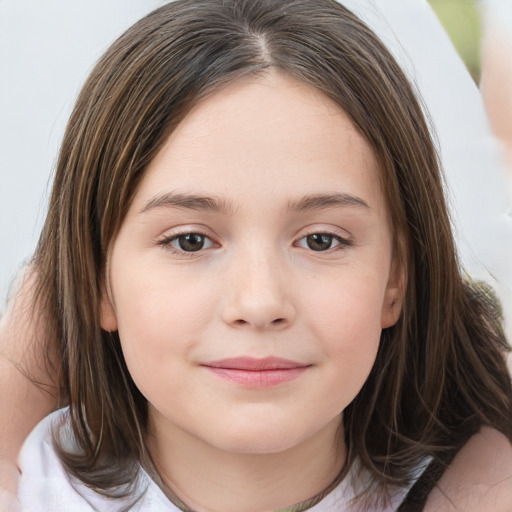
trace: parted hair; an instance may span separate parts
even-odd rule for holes
[[[136,388],[125,365],[117,332],[107,333],[100,328],[101,298],[105,284],[107,256],[146,168],[175,127],[200,100],[238,78],[274,70],[316,87],[339,105],[370,144],[378,160],[382,185],[394,233],[394,249],[407,277],[403,309],[396,325],[383,330],[376,362],[364,386],[343,414],[348,468],[356,458],[373,477],[367,493],[376,495],[394,485],[407,485],[417,467],[428,458],[432,462],[412,500],[419,511],[432,486],[463,443],[484,424],[495,428],[511,439],[512,391],[504,359],[507,346],[500,323],[499,309],[486,288],[471,283],[459,266],[444,195],[440,166],[429,128],[415,91],[387,49],[365,24],[334,0],[176,0],[148,14],[117,39],[93,69],[78,98],[63,139],[47,216],[35,257],[39,278],[37,299],[49,328],[48,340],[59,340],[61,402],[67,405],[77,449],[71,450],[55,439],[61,459],[70,473],[105,495],[127,494],[136,475],[137,464],[146,460],[147,401]]]

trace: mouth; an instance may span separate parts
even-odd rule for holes
[[[264,388],[276,386],[296,379],[304,373],[312,365],[281,358],[274,357],[260,358],[242,357],[240,358],[232,358],[208,362],[201,365],[202,366],[217,376],[223,379],[244,387],[255,388]]]

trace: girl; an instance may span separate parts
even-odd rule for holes
[[[47,361],[59,364],[62,403],[70,406],[45,420],[29,438],[21,456],[20,501],[29,510],[195,510],[199,511],[334,510],[448,510],[448,502],[461,507],[475,503],[479,510],[509,509],[512,395],[503,355],[507,348],[492,300],[485,290],[465,283],[458,269],[435,152],[420,108],[401,70],[369,29],[340,5],[330,0],[179,0],[152,13],[128,30],[102,58],[82,90],[64,138],[49,211],[34,262],[37,312],[47,340],[62,340],[57,348],[48,342]],[[478,458],[482,473],[462,470],[467,459],[453,459],[465,442],[468,456]],[[447,465],[459,478],[457,490],[439,481]]]

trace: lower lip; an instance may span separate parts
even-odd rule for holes
[[[209,371],[224,379],[245,387],[254,388],[267,388],[277,386],[284,383],[292,381],[298,378],[308,367],[302,367],[283,369],[262,370],[256,371],[252,370],[234,369],[213,367],[205,366]]]

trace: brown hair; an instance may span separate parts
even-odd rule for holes
[[[54,339],[60,339],[62,401],[69,403],[71,423],[79,451],[70,453],[61,445],[59,454],[71,473],[90,486],[108,494],[133,481],[136,463],[147,456],[144,445],[148,405],[131,379],[124,362],[117,334],[100,330],[100,301],[104,279],[106,256],[147,166],[174,128],[201,99],[232,80],[273,68],[320,89],[343,109],[372,146],[381,165],[383,186],[395,232],[396,253],[407,269],[407,287],[402,314],[397,324],[383,331],[376,362],[364,387],[344,412],[348,465],[357,457],[374,478],[375,492],[389,484],[406,485],[418,464],[430,455],[434,461],[430,481],[425,484],[423,501],[442,469],[465,441],[482,425],[492,426],[511,438],[512,391],[503,356],[507,347],[496,312],[485,291],[464,281],[459,270],[435,149],[420,106],[406,78],[386,48],[362,22],[334,0],[177,0],[149,14],[120,37],[100,60],[82,89],[64,136],[47,218],[35,258],[40,275],[39,302],[44,305]]]

